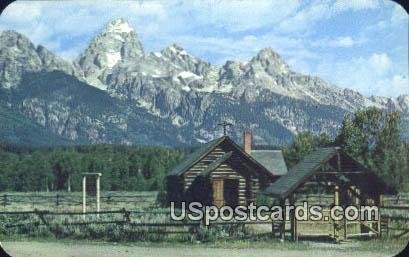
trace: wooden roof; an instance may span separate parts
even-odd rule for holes
[[[219,138],[211,141],[203,145],[198,149],[192,153],[187,156],[183,161],[172,169],[168,174],[169,175],[181,175],[196,163],[209,153],[218,145],[223,141],[225,137],[221,137]]]
[[[317,172],[320,171],[321,165],[326,163],[337,154],[341,154],[353,162],[354,165],[360,168],[363,172],[359,178],[355,177],[349,177],[340,172],[339,175],[339,179],[348,182],[354,180],[360,184],[372,182],[376,184],[376,191],[382,192],[391,191],[385,183],[371,171],[343,151],[338,147],[330,147],[326,148],[321,148],[316,150],[308,155],[301,161],[292,168],[290,170],[287,174],[281,177],[269,186],[263,193],[271,196],[284,198],[293,192]]]
[[[261,164],[274,174],[280,176],[284,175],[288,172],[286,164],[281,150],[252,150],[251,152],[251,156],[255,159]]]
[[[209,165],[202,171],[201,175],[207,176],[208,174],[220,166],[221,164],[232,156],[232,152],[231,151],[224,154],[220,157],[218,158]]]
[[[243,160],[250,162],[260,171],[264,173],[269,176],[275,176],[275,174],[261,164],[249,154],[245,153],[243,149],[239,146],[231,139],[227,136],[224,136],[209,142],[203,145],[197,150],[186,157],[183,162],[178,165],[172,170],[168,174],[168,176],[180,176],[203,158],[219,145],[223,143],[227,143],[231,145],[235,150],[243,156]],[[232,156],[232,153],[226,153],[225,155],[211,163],[206,171],[206,172],[210,172],[209,169],[217,168],[220,164],[228,159]]]

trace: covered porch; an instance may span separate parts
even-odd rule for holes
[[[384,182],[371,171],[338,147],[330,147],[328,148],[321,148],[308,155],[285,175],[281,177],[267,188],[263,193],[274,198],[280,206],[291,205],[302,205],[305,201],[310,206],[319,204],[322,208],[323,220],[297,220],[294,210],[290,211],[286,220],[273,224],[273,234],[283,240],[288,236],[296,242],[299,238],[309,238],[318,237],[336,241],[343,240],[354,237],[367,236],[381,237],[382,233],[382,218],[381,214],[383,194],[394,193]],[[348,221],[344,216],[342,220],[333,220],[329,212],[333,206],[340,206],[344,209],[356,207],[359,211],[362,205],[374,206],[378,208],[379,217],[368,217],[352,221]]]

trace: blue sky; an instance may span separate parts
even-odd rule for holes
[[[197,1],[105,1],[93,7],[93,1],[18,1],[8,6],[0,17],[0,30],[13,29],[26,35],[36,44],[41,44],[66,59],[73,59],[85,49],[91,39],[100,32],[109,21],[118,18],[126,18],[138,34],[146,51],[158,51],[175,42],[194,55],[219,66],[223,65],[226,60],[249,60],[262,48],[271,47],[281,55],[294,71],[318,76],[336,85],[353,89],[365,95],[397,96],[401,94],[409,94],[408,65],[408,16],[402,7],[389,0],[379,1],[367,0],[315,1],[288,0],[230,1],[217,0]]]

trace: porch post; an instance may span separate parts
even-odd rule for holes
[[[378,218],[377,223],[378,237],[382,237],[381,230],[381,218],[382,220],[381,212],[381,208],[383,204],[383,195],[381,194],[380,193],[377,200],[378,204],[377,202],[378,208]]]
[[[291,233],[291,237],[292,241],[296,241],[297,235],[297,222],[295,216],[295,210],[292,210],[290,213],[290,219]],[[292,194],[289,198],[289,203],[290,205],[294,205],[295,203],[294,195]]]
[[[285,230],[286,218],[285,213],[286,215],[285,208],[285,200],[287,199],[283,198],[285,199],[280,199],[280,207],[281,205],[283,212],[283,216],[282,214],[283,219],[280,225],[280,240],[283,241],[285,240]]]
[[[96,197],[97,209],[97,213],[98,211],[97,217],[99,217],[100,207],[100,174],[97,174],[96,179]]]
[[[339,221],[334,220],[334,237],[337,243],[339,240]],[[335,206],[339,205],[339,187],[337,184],[334,189],[334,204]]]
[[[84,213],[83,217],[85,218],[86,208],[86,175],[83,175],[82,185],[83,193],[83,213]]]

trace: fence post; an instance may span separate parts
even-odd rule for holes
[[[56,206],[59,206],[59,194],[57,194],[56,197]]]
[[[206,214],[205,212],[201,221],[201,226],[207,229],[209,229],[210,224],[209,222],[209,226],[207,223],[206,225]]]
[[[123,215],[125,223],[126,222],[131,222],[130,216],[130,212],[128,211],[124,208],[122,208]]]
[[[82,185],[83,189],[83,197],[82,201],[83,209],[83,213],[84,213],[83,217],[85,220],[86,215],[85,217],[86,209],[86,175],[83,175]]]
[[[348,236],[347,232],[348,234],[347,229],[347,220],[348,219],[344,218],[344,239],[347,240],[347,234]]]
[[[48,226],[48,223],[44,217],[44,211],[39,211],[39,210],[35,208],[34,211],[39,218],[43,223],[43,224]]]
[[[6,207],[8,203],[7,194],[4,194],[3,197],[3,207],[5,208]]]
[[[274,239],[275,235],[274,225],[274,221],[272,218],[272,224],[271,222],[272,228],[271,226],[272,232],[272,236]]]
[[[96,197],[97,213],[98,211],[97,216],[99,219],[100,205],[100,175],[97,175],[96,180]]]
[[[379,238],[382,237],[382,231],[381,227],[382,223],[382,219],[381,210],[383,206],[383,195],[381,194],[379,194],[377,199],[375,199],[374,203],[378,205],[378,219],[376,225],[377,228],[376,229],[378,233],[376,236]]]

